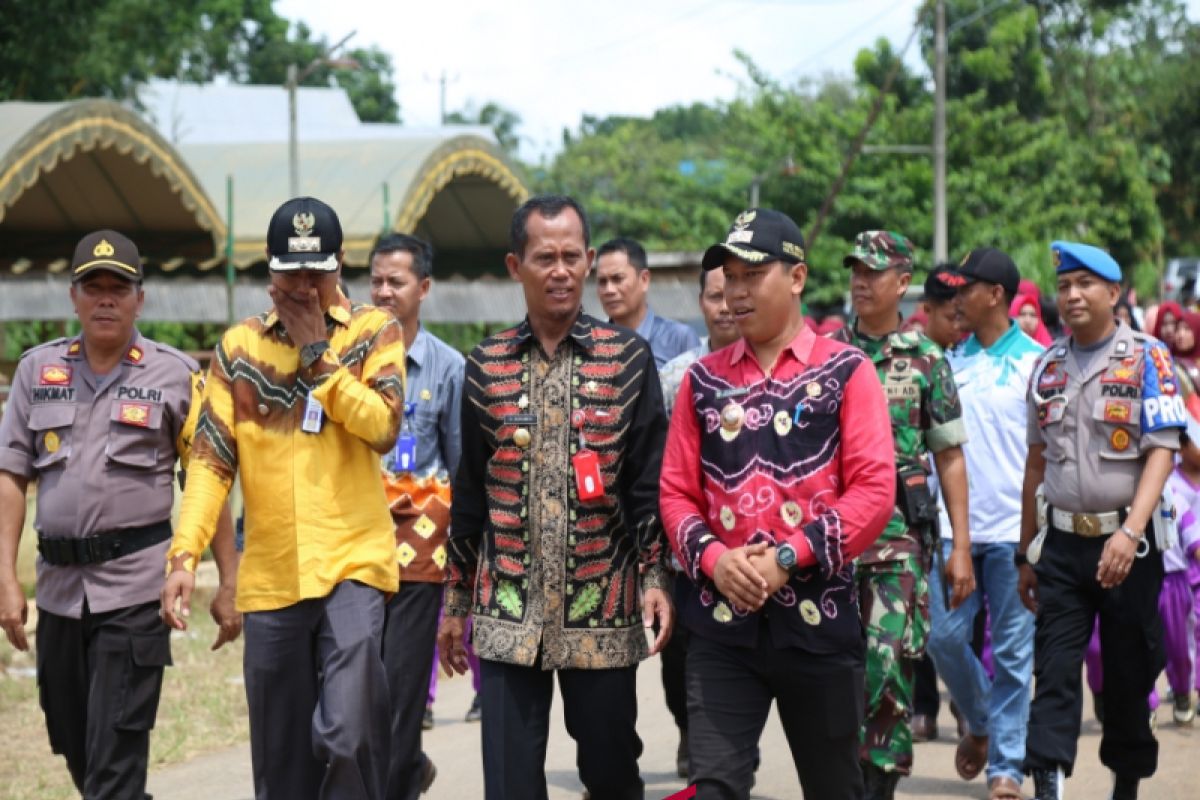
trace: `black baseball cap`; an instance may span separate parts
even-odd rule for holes
[[[924,299],[938,302],[942,302],[954,299],[960,287],[967,285],[967,279],[957,273],[953,267],[948,265],[940,265],[929,273],[924,283]]]
[[[267,236],[270,271],[293,271],[303,269],[328,272],[336,271],[343,242],[343,235],[338,216],[330,206],[313,197],[297,197],[287,201],[274,212],[270,221]]]
[[[1015,296],[1019,289],[1020,277],[1019,270],[1009,255],[1000,250],[988,247],[971,250],[960,264],[957,274],[966,280],[968,284],[981,281],[1001,286],[1009,294]]]
[[[804,262],[805,256],[803,235],[794,221],[783,213],[769,209],[758,208],[747,210],[738,215],[729,229],[725,240],[708,248],[703,256],[702,266],[705,271],[722,266],[727,255],[731,255],[751,263],[761,263],[779,260],[794,264]]]
[[[76,282],[97,271],[108,271],[130,281],[140,282],[143,278],[143,271],[139,251],[132,241],[118,232],[108,229],[102,229],[85,235],[76,245],[71,265],[72,270],[71,275],[72,282]]]

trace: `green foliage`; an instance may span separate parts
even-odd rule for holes
[[[478,108],[471,104],[462,110],[448,113],[445,122],[453,124],[470,124],[490,127],[502,149],[511,156],[515,156],[519,143],[519,137],[516,131],[521,123],[521,116],[514,111],[494,102],[489,102]]]
[[[283,84],[289,62],[302,69],[329,46],[326,38],[316,39],[303,23],[292,25],[273,11],[271,0],[5,0],[0,7],[0,100],[54,101],[88,97],[135,99],[138,85],[154,77],[204,82],[222,74],[244,83]],[[399,122],[391,57],[377,48],[351,50],[346,56],[359,64],[358,69],[336,69],[322,64],[306,77],[305,85],[326,86],[333,80],[346,89],[361,120],[373,122]]]
[[[1053,284],[1048,242],[1060,238],[1093,242],[1110,249],[1144,297],[1152,293],[1163,256],[1199,246],[1197,177],[1200,167],[1200,26],[1186,22],[1179,3],[1168,0],[1079,0],[987,4],[974,0],[948,0],[948,214],[951,258],[982,244],[1005,248],[1045,288]],[[699,251],[722,236],[732,216],[746,204],[752,183],[760,188],[760,204],[786,211],[809,232],[899,54],[884,40],[854,59],[856,80],[782,85],[739,53],[747,78],[733,101],[664,109],[649,118],[585,118],[578,131],[564,134],[564,149],[539,177],[537,189],[574,192],[592,215],[598,239],[619,233],[639,238],[651,248]],[[840,257],[857,231],[875,228],[900,229],[919,246],[919,267],[932,267],[932,163],[926,155],[860,153],[815,242],[809,242],[809,303],[830,303],[843,296],[847,282]],[[867,145],[930,144],[933,125],[931,82],[902,65],[866,141]],[[933,63],[933,15],[923,12],[919,23],[927,62]]]

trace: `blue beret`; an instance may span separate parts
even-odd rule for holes
[[[1073,242],[1053,241],[1051,247],[1057,274],[1082,269],[1090,271],[1108,281],[1119,283],[1122,279],[1121,267],[1106,251],[1091,245]]]

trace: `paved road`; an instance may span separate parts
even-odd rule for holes
[[[483,797],[478,725],[461,721],[472,699],[469,679],[457,678],[440,683],[435,729],[424,736],[426,749],[440,771],[427,797],[431,800],[460,800]],[[211,754],[152,774],[148,790],[159,800],[252,800],[253,792],[247,745]],[[662,702],[658,660],[651,660],[639,669],[640,732],[646,747],[641,763],[649,800],[664,798],[684,787],[674,773],[674,757],[677,740],[673,723]],[[898,797],[937,800],[944,798],[987,798],[983,778],[964,784],[953,771],[953,722],[944,703],[939,741],[917,745],[915,775],[901,782]],[[1159,772],[1141,794],[1151,800],[1192,800],[1200,796],[1196,784],[1200,769],[1200,728],[1177,728],[1170,720],[1169,708],[1159,709],[1161,752]],[[781,727],[774,716],[769,722],[763,740],[763,765],[753,797],[762,800],[793,800],[802,797]],[[548,758],[547,775],[551,800],[578,800],[582,789],[574,765],[574,749],[556,706]],[[1069,798],[1107,798],[1109,775],[1098,762],[1099,727],[1087,713],[1076,775],[1067,785]]]

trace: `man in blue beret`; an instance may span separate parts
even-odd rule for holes
[[[1035,367],[1029,387],[1027,438],[1029,450],[1024,483],[1021,539],[1016,555],[1022,601],[1037,614],[1034,653],[1035,696],[1031,707],[1024,767],[1034,778],[1036,800],[1058,800],[1075,761],[1081,714],[1080,665],[1098,613],[1105,684],[1105,711],[1099,760],[1114,772],[1113,800],[1136,799],[1139,781],[1155,773],[1159,748],[1151,729],[1148,696],[1165,661],[1157,603],[1164,572],[1161,551],[1169,544],[1158,508],[1187,417],[1166,346],[1118,321],[1113,312],[1120,293],[1121,268],[1106,252],[1090,245],[1055,241],[1051,247],[1057,272],[1058,307],[1072,335],[1055,341]]]

